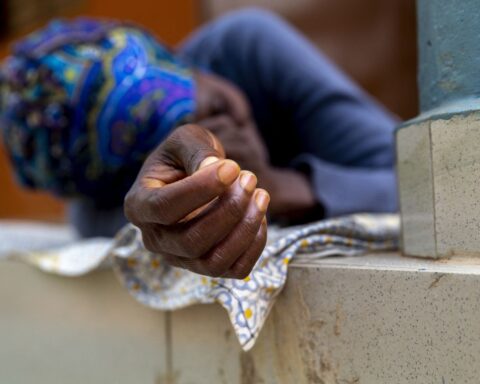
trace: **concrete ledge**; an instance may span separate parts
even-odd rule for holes
[[[80,278],[63,278],[43,273],[26,265],[0,260],[0,384],[49,384],[164,383],[166,368],[165,314],[144,307],[134,301],[119,284],[111,271],[102,271]]]
[[[292,267],[286,289],[276,305],[254,349],[248,353],[241,352],[229,331],[228,320],[220,308],[198,306],[172,314],[172,340],[176,383],[358,383],[477,383],[480,372],[480,325],[477,320],[480,313],[480,301],[476,293],[480,287],[480,265],[457,264],[401,258],[394,255],[384,255],[353,258],[327,259],[315,264]]]
[[[324,383],[328,384],[379,383],[477,383],[480,372],[480,271],[479,260],[432,261],[388,254],[349,258],[325,259],[313,264],[292,266],[286,288],[275,306],[255,347],[248,354],[241,351],[224,310],[218,305],[199,305],[169,314],[154,312],[135,303],[107,271],[79,279],[62,279],[36,272],[26,266],[4,262],[0,263],[0,303],[2,310],[0,321],[0,382],[17,383],[85,383],[163,383],[187,384]]]

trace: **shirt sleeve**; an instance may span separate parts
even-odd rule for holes
[[[395,212],[398,208],[397,188],[395,171],[392,167],[378,168],[363,168],[342,166],[326,162],[311,154],[302,154],[295,159],[292,166],[307,173],[310,179],[313,190],[318,203],[322,205],[325,217],[332,217],[347,214],[353,212]]]

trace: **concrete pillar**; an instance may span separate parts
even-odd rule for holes
[[[480,17],[478,0],[418,0],[419,85],[421,114],[416,118],[403,124],[397,132],[397,162],[403,233],[403,252],[408,255],[430,257],[480,256],[480,77],[477,72],[480,67]]]

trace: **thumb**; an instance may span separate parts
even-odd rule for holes
[[[189,124],[178,127],[165,141],[162,145],[164,151],[166,151],[171,159],[175,161],[176,165],[184,169],[189,176],[198,170],[220,159],[225,158],[225,152],[223,146],[215,135],[206,129],[194,124]]]

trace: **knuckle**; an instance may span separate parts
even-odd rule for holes
[[[185,124],[187,125],[182,125],[173,130],[167,138],[163,142],[160,146],[163,152],[173,155],[177,154],[180,149],[184,146],[186,142],[190,142],[192,138],[196,135],[198,128],[191,124]]]
[[[198,230],[194,228],[189,228],[185,234],[181,238],[179,242],[179,247],[184,255],[191,258],[198,258],[203,254],[206,247],[205,240],[205,236]]]
[[[145,231],[142,231],[142,238],[144,246],[146,250],[153,253],[157,253],[159,251],[157,248],[157,243],[153,236],[149,233]]]
[[[174,212],[171,208],[171,205],[166,197],[160,193],[152,197],[150,204],[148,204],[155,213],[159,223],[163,225],[171,225],[175,223],[175,219]]]
[[[259,250],[254,253],[249,254],[247,257],[244,257],[236,263],[234,265],[232,268],[232,275],[238,278],[242,279],[247,277],[251,273],[257,262],[261,254],[261,250]]]
[[[181,160],[182,164],[187,171],[194,172],[202,160],[206,157],[211,155],[218,156],[218,154],[215,148],[215,142],[208,130],[197,125],[188,124],[182,127],[172,139],[174,142],[173,147],[177,149],[177,154]]]
[[[260,223],[256,217],[246,216],[242,221],[240,229],[245,236],[249,238],[250,238],[257,235],[259,227],[260,227]]]
[[[218,269],[220,268],[212,267],[208,267],[207,269],[206,267],[206,272],[205,274],[211,277],[217,278],[222,276],[223,274],[223,270]]]
[[[250,272],[252,271],[253,267],[246,265],[242,264],[238,264],[233,268],[232,273],[233,278],[238,279],[244,279],[249,276]]]
[[[174,132],[172,136],[175,140],[182,142],[187,139],[192,137],[196,137],[202,134],[200,133],[204,130],[200,126],[193,124],[186,124],[177,128]]]
[[[170,135],[169,134],[168,140],[180,140],[183,135],[187,132],[191,132],[191,125],[189,124],[179,125],[176,129],[174,129]]]
[[[198,133],[201,129],[198,125],[194,124],[186,124],[182,126],[183,133],[184,132],[195,133]]]
[[[208,275],[212,277],[220,277],[225,274],[226,270],[227,271],[228,267],[225,262],[223,262],[217,259],[211,260],[213,259],[207,259],[205,262],[204,268]]]
[[[224,210],[225,214],[226,214],[237,219],[241,219],[244,216],[245,200],[243,196],[230,196],[224,200]]]
[[[146,250],[152,253],[161,254],[165,251],[164,246],[166,242],[167,238],[165,238],[164,232],[157,226],[151,227],[153,226],[146,226],[143,228],[141,228],[141,231],[143,244]]]
[[[196,150],[188,154],[184,160],[184,165],[186,169],[191,171],[191,173],[195,171],[203,158],[207,157],[206,153],[209,153],[201,146],[197,146]]]

